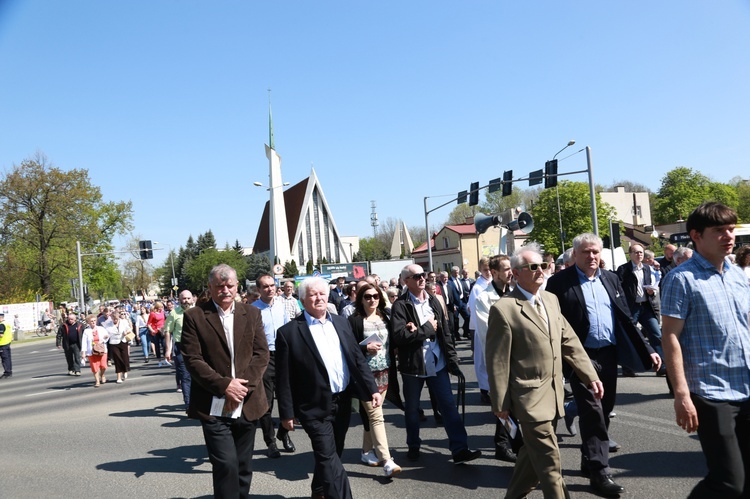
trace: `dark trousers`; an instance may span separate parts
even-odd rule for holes
[[[151,341],[155,347],[155,355],[157,359],[162,360],[162,352],[164,339],[160,332],[155,335],[151,335]]]
[[[351,416],[351,396],[348,390],[344,391],[333,395],[330,416],[322,420],[300,420],[301,425],[311,440],[315,465],[311,487],[313,495],[323,495],[328,499],[349,499],[353,497],[347,475],[340,459],[343,450]]]
[[[10,344],[0,346],[0,358],[4,370],[4,374],[12,375],[12,366],[11,351]],[[4,334],[11,334],[9,331]]]
[[[454,338],[460,338],[459,327],[459,315],[463,320],[463,335],[466,336],[468,335],[469,327],[469,322],[470,318],[467,312],[466,304],[462,302],[458,304],[453,312],[453,330]]]
[[[215,498],[243,498],[248,497],[252,478],[252,459],[257,421],[248,421],[242,414],[239,419],[217,418],[202,422],[203,433],[212,467],[214,494]]]
[[[713,401],[691,394],[691,398],[696,409],[699,423],[698,434],[708,469],[708,474],[692,491],[688,498],[742,498],[750,497],[750,399],[743,402],[731,402]]]
[[[609,438],[608,434],[609,416],[614,407],[616,395],[617,375],[617,358],[615,345],[599,349],[585,348],[598,375],[604,386],[604,396],[601,400],[597,400],[589,386],[582,382],[574,372],[570,379],[570,385],[578,408],[580,432],[582,443],[582,460],[593,475],[602,475],[611,473],[608,463],[609,455]]]
[[[81,372],[81,350],[80,345],[76,344],[71,344],[64,350],[68,367],[68,371]]]
[[[264,441],[268,447],[274,442],[274,427],[272,419],[272,411],[274,406],[275,392],[275,352],[270,352],[270,356],[268,365],[263,377],[263,383],[269,407],[267,413],[262,416],[259,421],[263,434]],[[285,438],[288,431],[279,425],[277,436],[281,441]]]
[[[175,376],[177,387],[182,389],[183,400],[187,409],[190,402],[191,377],[187,369],[177,341],[173,345],[173,354],[172,358],[174,363],[175,371]]]

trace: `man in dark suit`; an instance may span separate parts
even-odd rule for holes
[[[644,248],[639,244],[632,244],[629,249],[630,261],[618,267],[617,273],[621,280],[622,285],[631,314],[633,322],[640,323],[642,327],[642,331],[646,333],[650,343],[656,352],[663,356],[661,341],[662,335],[658,319],[660,311],[659,299],[651,273],[651,267],[644,263]],[[663,366],[657,374],[664,375],[665,373]]]
[[[555,296],[540,289],[545,280],[544,272],[550,264],[543,262],[539,246],[532,243],[518,249],[510,260],[517,285],[508,297],[499,299],[490,307],[486,344],[486,356],[493,413],[506,421],[511,410],[522,429],[524,439],[505,498],[513,499],[525,497],[540,483],[545,499],[561,499],[570,497],[562,476],[559,450],[554,428],[556,420],[564,413],[563,403],[564,399],[562,365],[564,359],[574,369],[580,381],[590,387],[596,397],[601,399],[603,387],[579,339],[561,312],[559,303]]]
[[[461,338],[458,332],[454,327],[454,299],[449,284],[448,272],[444,271],[441,271],[438,276],[437,283],[438,288],[445,302],[447,311],[447,319],[450,329],[451,335],[454,340],[455,341]]]
[[[468,292],[464,294],[464,287],[461,279],[459,275],[459,268],[455,266],[451,268],[451,276],[448,281],[448,286],[450,297],[450,301],[454,318],[453,327],[454,338],[460,338],[459,329],[459,314],[463,320],[463,337],[469,340],[469,322],[470,318],[468,314],[466,303],[469,297]]]
[[[463,376],[459,367],[459,359],[448,333],[448,325],[439,302],[425,291],[425,273],[420,265],[408,265],[402,269],[401,276],[408,290],[392,304],[391,319],[394,346],[398,349],[398,363],[401,374],[405,405],[405,414],[408,451],[407,458],[412,461],[419,460],[421,441],[419,434],[419,410],[421,393],[425,383],[434,397],[441,413],[454,463],[458,464],[471,461],[481,456],[481,451],[469,449],[467,433],[454,401],[449,374]]]
[[[590,477],[590,483],[597,493],[610,496],[620,494],[625,490],[613,481],[608,463],[609,455],[609,416],[616,401],[617,364],[642,372],[653,366],[657,371],[661,364],[661,358],[651,347],[632,321],[631,316],[619,278],[616,274],[599,268],[603,240],[594,234],[586,233],[576,237],[573,242],[573,258],[575,264],[554,275],[547,281],[546,290],[558,296],[563,314],[574,329],[595,367],[604,387],[604,396],[599,404],[593,391],[574,373],[570,378],[571,387],[579,412],[582,443],[582,456],[581,471]]]
[[[329,289],[327,282],[320,278],[312,277],[303,281],[299,288],[299,296],[305,310],[298,317],[279,329],[276,339],[276,382],[280,420],[285,430],[294,431],[294,418],[296,417],[311,440],[315,462],[315,467],[311,486],[313,498],[351,498],[352,494],[348,479],[340,459],[350,421],[352,396],[372,402],[373,407],[377,407],[383,402],[369,368],[347,320],[327,312]]]
[[[269,352],[259,309],[236,301],[237,283],[236,271],[228,265],[221,264],[214,267],[209,273],[209,289],[211,300],[185,311],[180,345],[184,360],[192,379],[188,416],[200,420],[212,467],[214,494],[217,498],[248,497],[252,478],[252,456],[258,419],[267,411],[267,402],[261,379],[269,361]]]

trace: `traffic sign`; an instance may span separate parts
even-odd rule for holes
[[[180,288],[179,287],[175,285],[172,289],[175,291],[176,291]]]
[[[283,274],[284,270],[284,267],[280,264],[275,264],[273,267],[273,273],[279,275]]]

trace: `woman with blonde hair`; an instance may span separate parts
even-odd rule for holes
[[[162,331],[166,317],[163,304],[160,300],[154,301],[154,304],[148,318],[147,325],[152,343],[155,348],[155,355],[158,361],[158,366],[160,367],[166,363],[166,365],[172,365],[167,361],[162,359]]]
[[[109,334],[106,328],[97,325],[97,316],[92,314],[86,317],[86,321],[88,326],[84,331],[82,337],[82,359],[88,358],[89,364],[95,379],[95,387],[99,387],[101,384],[106,383],[106,379],[104,375],[107,367],[107,342],[109,338]]]

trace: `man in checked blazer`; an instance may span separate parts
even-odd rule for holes
[[[510,411],[514,414],[524,435],[524,444],[520,449],[506,497],[512,499],[526,497],[540,482],[545,499],[570,497],[562,476],[559,451],[555,430],[556,420],[564,415],[563,359],[574,369],[582,383],[586,383],[600,399],[603,394],[603,386],[577,336],[562,314],[556,296],[540,289],[544,281],[544,270],[547,266],[537,245],[531,244],[518,249],[511,259],[512,271],[517,283],[511,294],[501,298],[490,307],[486,343],[486,359],[492,408],[497,417],[507,419]]]

